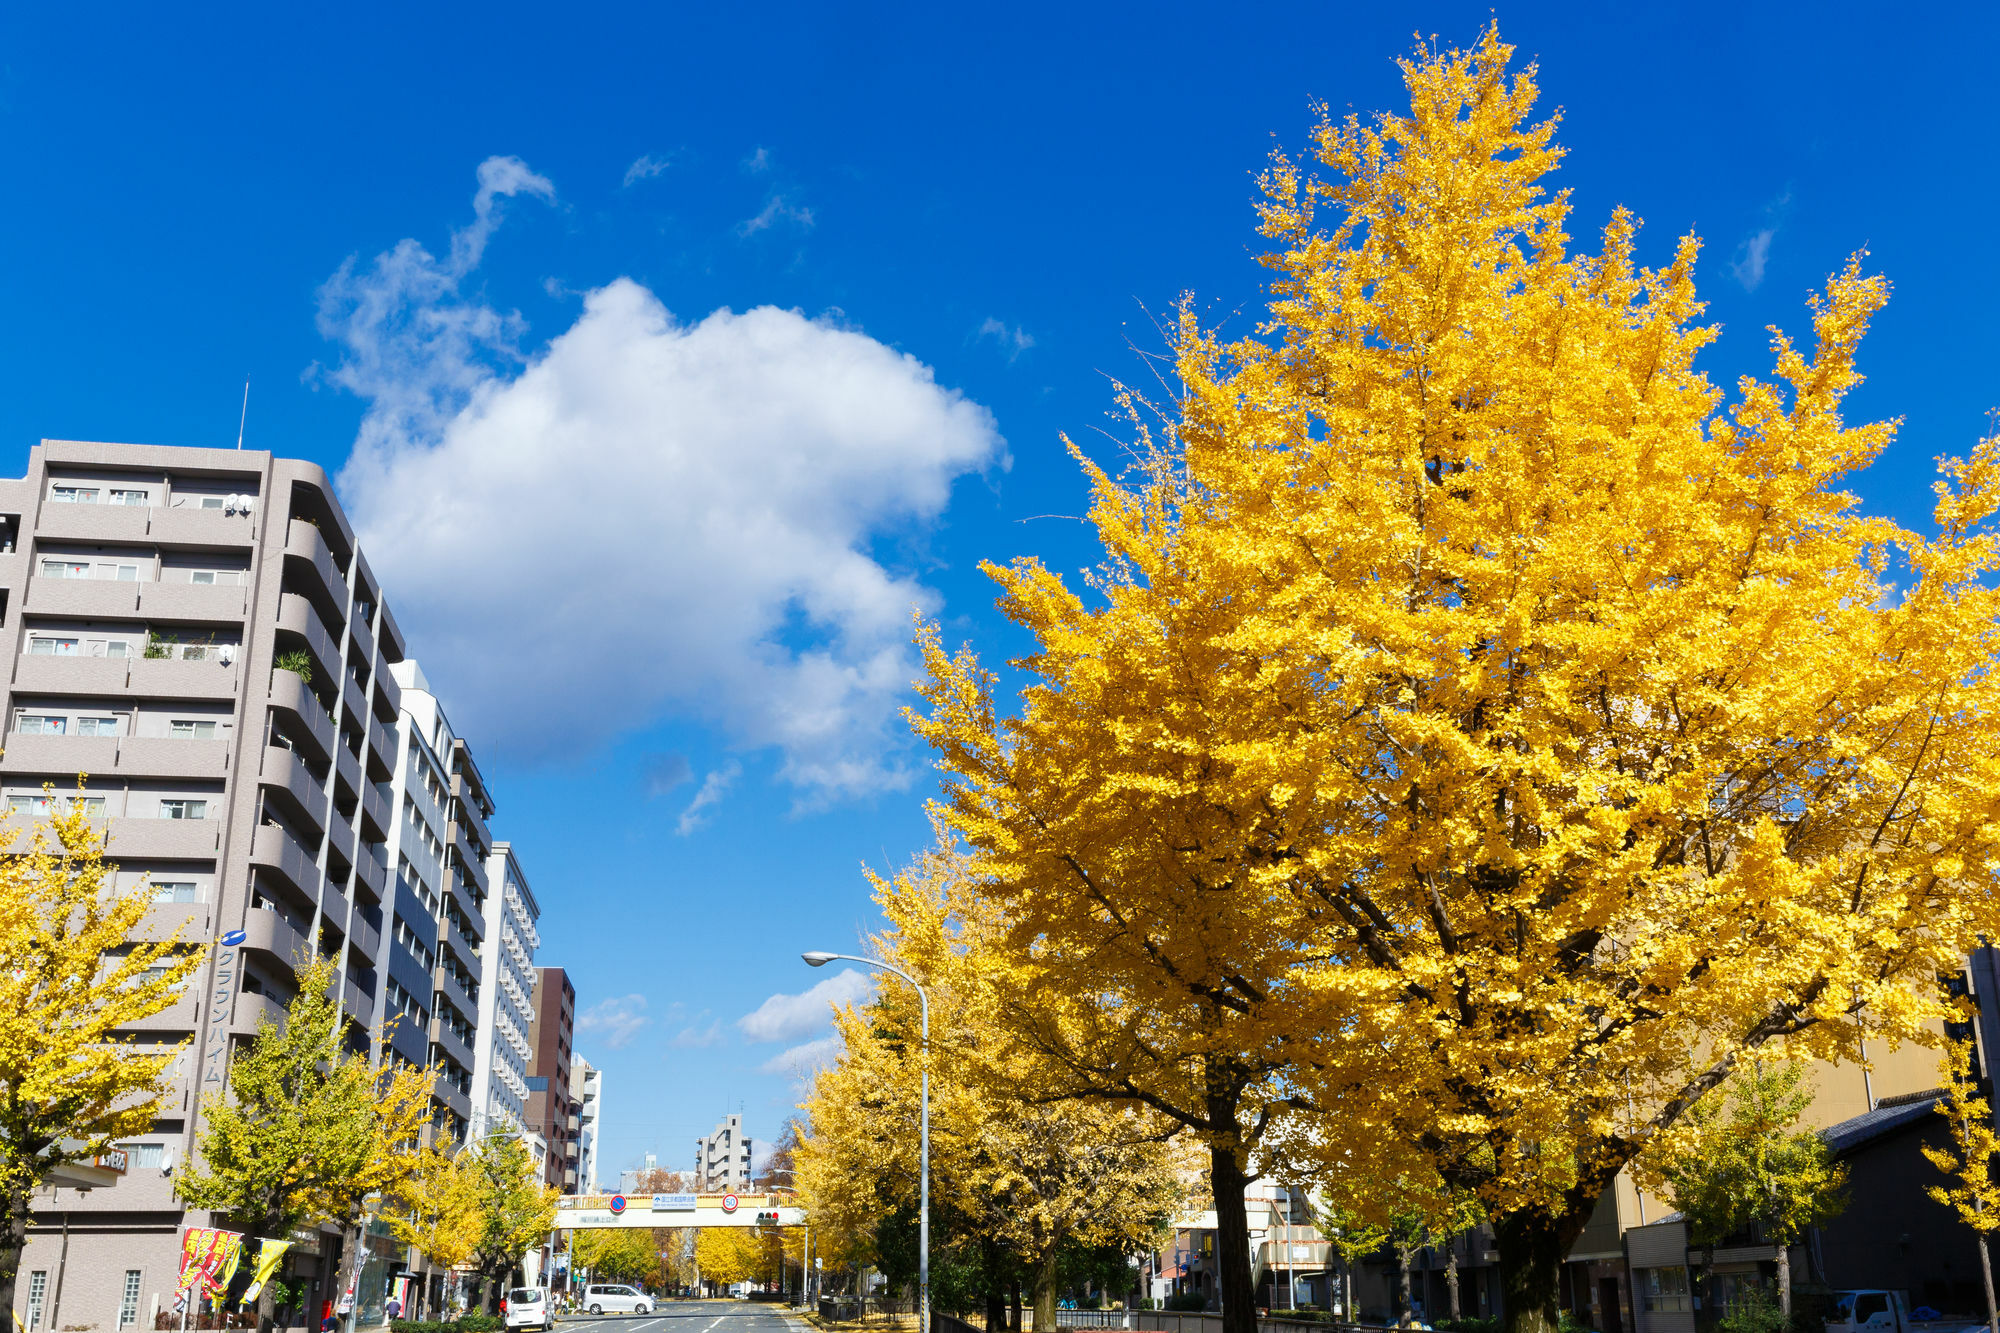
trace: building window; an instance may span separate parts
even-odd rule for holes
[[[142,1272],[138,1270],[125,1270],[123,1288],[119,1310],[118,1328],[122,1330],[135,1327],[137,1323]]]
[[[77,656],[79,648],[79,640],[72,638],[38,637],[30,639],[29,655]]]
[[[222,510],[225,506],[225,498],[221,496],[201,496],[199,507],[204,510]]]
[[[66,733],[67,718],[47,715],[21,714],[16,729],[19,734],[30,735],[61,735]]]
[[[1642,1273],[1641,1290],[1644,1310],[1648,1312],[1685,1311],[1689,1309],[1689,1290],[1687,1270],[1681,1266],[1643,1269]]]
[[[176,738],[196,738],[211,739],[216,737],[217,723],[212,720],[173,720],[170,724],[170,734]]]
[[[138,506],[143,507],[148,504],[149,494],[146,490],[120,489],[111,489],[109,493],[109,503],[113,505]]]
[[[205,820],[207,816],[207,807],[208,803],[205,799],[172,798],[160,800],[160,817],[166,819],[189,820]]]
[[[128,1143],[118,1145],[130,1154],[130,1167],[140,1169],[162,1169],[166,1164],[167,1145],[160,1143]],[[128,1269],[128,1278],[135,1275]]]
[[[27,1301],[27,1328],[30,1333],[36,1333],[41,1323],[48,1275],[46,1270],[36,1270],[30,1273]]]
[[[194,903],[200,901],[198,885],[191,881],[154,881],[151,886],[153,891],[153,901],[157,903]]]
[[[96,504],[99,498],[98,488],[56,485],[52,490],[52,501],[63,503],[81,503]]]
[[[119,721],[118,717],[84,716],[77,719],[77,734],[83,736],[117,736],[119,732]]]
[[[83,562],[43,559],[41,563],[40,572],[43,577],[62,579],[88,579],[90,575],[90,566],[88,562]]]

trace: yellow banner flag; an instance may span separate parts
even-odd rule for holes
[[[264,1285],[274,1274],[285,1253],[292,1246],[290,1241],[267,1240],[260,1241],[258,1256],[251,1283],[243,1295],[241,1303],[245,1308],[256,1301]]]

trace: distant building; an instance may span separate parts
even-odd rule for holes
[[[534,1021],[535,953],[540,944],[536,926],[540,910],[509,842],[495,842],[486,873],[493,890],[484,902],[486,929],[481,960],[487,981],[479,996],[480,1011],[474,1051],[472,1113],[476,1135],[525,1127],[527,1122],[528,1082],[533,1053],[530,1036]]]
[[[747,1191],[750,1185],[753,1141],[743,1134],[739,1115],[729,1115],[710,1135],[696,1138],[694,1174],[697,1192]]]
[[[571,1092],[572,1051],[575,999],[573,988],[562,968],[538,967],[532,1001],[532,1021],[529,1036],[531,1054],[526,1111],[529,1129],[543,1137],[548,1146],[545,1180],[567,1193],[578,1191],[581,1118]]]
[[[603,1072],[578,1054],[571,1065],[571,1086],[575,1089],[579,1120],[578,1191],[584,1193],[597,1193],[597,1150],[603,1079]]]

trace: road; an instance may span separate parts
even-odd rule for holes
[[[649,1315],[577,1315],[563,1318],[555,1325],[559,1333],[804,1333],[808,1326],[795,1317],[788,1318],[782,1307],[766,1303],[731,1300],[666,1300]]]

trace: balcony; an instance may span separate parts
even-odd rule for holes
[[[257,528],[254,515],[239,514],[227,515],[219,510],[210,510],[185,505],[178,507],[128,511],[147,514],[150,520],[144,534],[159,546],[212,547],[223,546],[248,547],[254,544]],[[38,530],[46,531],[45,524],[38,524]]]
[[[408,1015],[390,1015],[385,1017],[384,1024],[391,1049],[419,1067],[428,1064],[430,1055],[429,1042],[425,1028]]]
[[[360,789],[362,821],[362,831],[371,841],[386,842],[391,833],[390,798],[383,783],[363,782]]]
[[[470,1043],[460,1038],[454,1026],[448,1023],[441,1015],[433,1017],[428,1037],[448,1056],[469,1071],[475,1063],[474,1056]]]
[[[149,818],[114,818],[107,821],[106,852],[112,857],[130,860],[214,858],[219,850],[224,819],[184,820]]]
[[[343,983],[342,1002],[344,1012],[365,1027],[372,1027],[374,1019],[374,999],[351,980]]]
[[[277,628],[302,638],[313,660],[316,673],[323,679],[330,681],[340,678],[340,664],[336,645],[309,601],[299,594],[285,593],[280,596]]]
[[[377,781],[390,781],[396,772],[396,754],[393,734],[386,728],[380,725],[371,725],[368,729],[368,746],[370,757],[370,773]]]
[[[343,929],[350,916],[350,905],[348,899],[339,886],[327,882],[322,888],[320,905],[323,918]]]
[[[298,821],[301,832],[316,840],[325,830],[326,798],[324,788],[296,753],[280,746],[267,746],[263,749],[260,783],[278,794],[285,807],[284,813]]]
[[[467,789],[468,785],[461,775],[453,774],[451,780],[452,794],[457,798],[453,807],[453,824],[463,823],[476,849],[481,850],[481,859],[491,851],[494,840],[487,824],[478,808],[474,797]]]
[[[210,918],[209,904],[198,903],[158,903],[149,908],[133,936],[137,941],[158,942],[172,938],[178,931],[181,941],[191,943],[205,940]]]
[[[336,809],[330,809],[327,815],[329,859],[330,866],[338,862],[354,863],[356,859],[356,840],[353,825]]]
[[[407,655],[406,642],[386,602],[381,606],[378,639],[382,652],[382,661],[390,663],[402,661]],[[399,706],[399,695],[391,694],[389,698]],[[389,684],[391,691],[395,688],[392,680]]]
[[[269,955],[288,970],[295,970],[311,962],[313,951],[305,933],[277,912],[266,910],[251,910],[244,923],[245,936],[243,947]]]
[[[436,1101],[452,1110],[462,1119],[470,1118],[470,1100],[468,1094],[454,1084],[440,1080],[434,1087],[433,1096]]]
[[[118,739],[118,751],[114,765],[121,774],[128,777],[218,779],[226,774],[231,745],[229,740],[162,737],[123,737]]]
[[[348,748],[344,740],[337,743],[335,747],[335,768],[340,780],[349,789],[358,794],[364,786],[360,762]]]
[[[117,768],[117,754],[121,738],[10,734],[5,737],[4,751],[0,751],[0,772],[62,775],[60,786],[67,787],[77,774],[111,773]]]
[[[236,696],[240,667],[235,663],[225,664],[217,659],[188,660],[142,657],[130,661],[129,687],[142,697],[172,700],[229,700]],[[240,658],[243,650],[239,647],[235,655]]]
[[[121,1031],[156,1033],[179,1032],[194,1032],[199,1024],[199,1001],[202,989],[202,978],[198,972],[167,1007],[152,1015],[121,1025]]]
[[[64,503],[50,502],[42,505],[35,526],[36,535],[42,539],[87,542],[141,542],[150,539],[149,516],[155,511],[139,506]]]
[[[241,585],[141,582],[138,603],[139,613],[156,622],[181,622],[212,623],[218,621],[242,621],[247,613],[249,588]]]
[[[349,918],[349,937],[351,952],[359,955],[371,964],[379,957],[381,948],[381,936],[379,930],[357,910]]]
[[[244,992],[236,996],[235,1011],[229,1028],[233,1035],[254,1035],[263,1024],[282,1029],[286,1018],[286,1007],[271,996]]]
[[[477,947],[463,931],[451,927],[440,930],[440,951],[447,951],[460,962],[475,986],[481,982],[482,974]]]
[[[333,608],[345,608],[349,601],[348,585],[335,562],[317,526],[302,519],[294,518],[289,521],[285,551],[288,565],[296,566],[302,578],[310,577],[318,591]]]
[[[480,904],[472,899],[457,875],[449,875],[449,892],[452,900],[458,905],[460,912],[470,919],[481,919],[483,914]]]
[[[29,578],[24,610],[30,613],[88,619],[105,618],[130,618],[138,615],[139,593],[141,583],[91,579],[61,579],[37,575]]]
[[[476,998],[447,970],[439,968],[435,975],[435,989],[464,1014],[475,1015],[479,1012]]]
[[[14,686],[15,694],[78,695],[101,696],[122,693],[128,685],[130,659],[23,654],[17,663]]]
[[[388,892],[388,878],[386,848],[382,843],[364,841],[358,846],[355,861],[355,879],[372,890],[377,902],[386,899]]]
[[[343,714],[343,723],[353,720],[358,720],[362,730],[368,727],[367,706],[363,691],[350,675],[343,674],[341,681],[341,691]]]
[[[375,686],[374,695],[377,719],[387,726],[394,726],[399,718],[401,705],[400,686],[387,671],[378,669],[375,675]]]
[[[296,673],[282,668],[273,668],[271,675],[270,702],[292,726],[295,741],[304,744],[313,761],[323,763],[330,759],[335,743],[334,722]],[[177,666],[198,664],[172,663]]]
[[[312,858],[284,828],[274,824],[261,824],[255,831],[250,851],[251,865],[286,882],[309,900],[319,900],[322,877]]]

